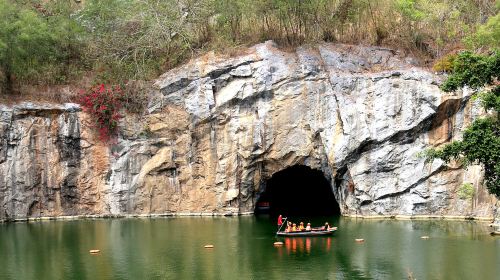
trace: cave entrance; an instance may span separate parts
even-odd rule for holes
[[[332,191],[330,184],[321,171],[312,169],[306,166],[297,165],[285,169],[274,174],[266,183],[266,188],[257,201],[255,210],[256,214],[267,213],[274,215],[281,214],[285,216],[323,216],[340,215],[340,209]]]

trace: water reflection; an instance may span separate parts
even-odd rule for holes
[[[331,247],[332,243],[332,237],[285,237],[283,242],[286,249],[287,254],[305,254],[310,255],[312,248],[321,251],[326,252],[330,252]]]
[[[495,279],[500,273],[500,237],[489,236],[489,230],[485,224],[470,222],[436,221],[375,221],[344,219],[334,221],[339,229],[333,236],[275,238],[275,219],[259,219],[252,217],[235,218],[206,218],[130,219],[14,224],[0,225],[0,279],[270,279],[297,278],[312,279],[405,279],[409,274],[418,279]],[[102,250],[100,255],[89,255],[88,250],[96,248]],[[274,241],[281,241],[285,244],[281,247],[273,247]],[[216,248],[209,250],[202,248],[206,244],[213,244]],[[361,244],[354,242],[354,238],[364,238],[365,242]],[[420,239],[424,235],[431,236],[428,240]]]

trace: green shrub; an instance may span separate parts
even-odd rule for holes
[[[495,86],[492,90],[484,92],[478,95],[481,101],[482,106],[487,110],[495,110],[494,114],[481,118],[476,119],[472,124],[465,129],[462,140],[449,143],[438,149],[428,149],[423,153],[429,161],[438,157],[446,162],[453,160],[458,160],[466,166],[473,164],[480,164],[484,167],[485,173],[485,183],[490,193],[500,197],[500,121],[498,117],[498,113],[500,108],[500,86]],[[500,74],[500,56],[498,50],[489,56],[466,52],[460,53],[454,63],[453,71],[448,79],[443,85],[443,89],[450,91],[466,85],[475,88],[488,85],[494,85]]]
[[[451,72],[453,69],[453,65],[455,60],[457,56],[456,54],[447,54],[436,61],[433,66],[433,70],[437,72]]]
[[[491,109],[497,112],[500,112],[500,86],[496,86],[495,88],[488,92],[485,92],[480,95],[481,103],[485,110],[489,110]]]
[[[453,72],[448,78],[442,86],[442,89],[449,92],[457,89],[466,85],[474,89],[476,89],[485,85],[492,83],[494,79],[500,77],[499,64],[500,66],[500,52],[496,51],[490,56],[475,54],[470,51],[464,51],[459,54],[453,62]]]
[[[354,44],[373,44],[391,47],[422,55],[426,58],[433,58],[457,46],[465,36],[477,30],[477,39],[489,46],[498,45],[498,17],[496,8],[487,1],[465,0],[377,0],[192,0],[92,0],[80,1],[58,0],[0,0],[0,80],[10,88],[15,80],[20,83],[63,83],[89,70],[95,81],[113,84],[128,80],[149,80],[202,52],[210,50],[220,50],[226,54],[235,48],[243,47],[271,39],[286,48],[293,48],[299,45],[324,41]],[[452,61],[447,58],[436,64],[436,71],[450,71]],[[486,17],[490,17],[487,23],[481,26]]]
[[[480,26],[476,32],[466,37],[464,41],[469,47],[474,48],[487,47],[491,48],[495,48],[499,47],[500,43],[500,13],[496,15],[488,19],[488,20],[485,24]]]
[[[457,194],[460,199],[472,199],[475,193],[475,191],[474,186],[470,183],[464,183],[462,186],[461,185],[457,191]]]
[[[70,66],[79,55],[81,30],[74,20],[63,13],[63,1],[57,1],[59,5],[50,6],[61,13],[53,13],[36,5],[20,4],[22,1],[0,0],[0,69],[3,73],[4,81],[0,81],[3,85],[5,91],[12,92],[14,81],[33,84],[48,83],[58,83],[66,81],[69,73]]]

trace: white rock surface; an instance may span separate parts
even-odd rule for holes
[[[288,53],[276,49],[270,41],[251,48],[245,55],[230,58],[208,54],[162,75],[156,82],[157,91],[152,93],[148,112],[145,116],[127,115],[121,124],[121,134],[118,143],[110,147],[100,144],[94,139],[89,123],[89,117],[74,104],[50,105],[23,104],[15,107],[0,106],[0,219],[55,215],[90,214],[141,214],[174,212],[181,213],[240,213],[252,211],[269,178],[275,173],[298,163],[323,171],[331,186],[343,214],[382,215],[450,215],[494,217],[497,200],[484,189],[480,167],[471,167],[467,170],[437,161],[427,163],[418,155],[422,150],[460,138],[462,129],[481,114],[478,104],[470,101],[470,90],[450,94],[441,92],[438,86],[442,78],[409,63],[393,51],[381,48],[325,44]],[[464,182],[471,182],[477,190],[472,200],[461,200],[455,192]]]

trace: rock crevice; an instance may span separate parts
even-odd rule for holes
[[[304,165],[322,171],[328,181],[343,214],[384,215],[462,215],[493,216],[496,200],[483,188],[480,168],[474,171],[446,167],[442,161],[427,163],[418,155],[422,150],[460,138],[462,129],[481,113],[477,103],[470,100],[471,91],[465,90],[452,94],[443,93],[438,86],[443,78],[415,66],[414,60],[400,56],[397,52],[381,48],[327,44],[298,49],[294,54],[280,51],[270,41],[249,49],[246,54],[231,58],[207,54],[161,76],[155,83],[156,91],[151,93],[151,100],[146,115],[127,115],[121,124],[118,144],[108,147],[95,140],[90,127],[90,118],[75,105],[20,105],[15,108],[0,106],[0,219],[58,215],[88,214],[215,213],[240,213],[253,211],[257,200],[273,174],[294,165]],[[472,204],[457,197],[456,191],[464,182],[472,182],[478,191]],[[311,191],[311,186],[304,186],[304,192]]]

